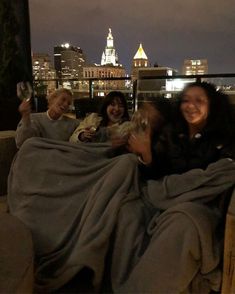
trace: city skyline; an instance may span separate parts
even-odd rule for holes
[[[105,46],[108,29],[112,29],[114,40],[114,45],[118,53],[119,59],[126,69],[130,70],[132,60],[141,42],[152,66],[156,61],[159,65],[172,67],[181,72],[184,59],[208,59],[209,73],[217,73],[234,72],[235,64],[235,40],[234,36],[235,30],[235,24],[233,20],[235,15],[235,7],[231,1],[227,0],[225,4],[218,0],[204,2],[192,0],[187,1],[173,0],[168,5],[162,0],[157,2],[152,0],[130,0],[126,3],[122,0],[117,3],[113,0],[88,1],[82,0],[78,1],[72,0],[29,0],[30,9],[31,37],[32,51],[37,52],[43,52],[48,53],[52,56],[54,46],[68,41],[75,46],[81,46],[90,62],[99,63]]]

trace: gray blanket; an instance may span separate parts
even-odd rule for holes
[[[220,203],[226,195],[226,191],[235,184],[235,163],[230,159],[222,159],[217,162],[210,164],[206,170],[195,169],[180,175],[170,175],[156,181],[150,180],[142,188],[142,199],[133,199],[123,205],[119,213],[112,257],[112,286],[115,292],[122,293],[208,293],[212,290],[219,291],[221,284],[221,271],[220,266],[222,251],[222,234],[217,231],[222,219]],[[151,215],[155,207],[155,214],[149,222]],[[146,228],[149,242],[146,246]],[[133,234],[126,234],[129,230]],[[146,207],[148,207],[148,212],[146,215]]]
[[[33,138],[26,141],[19,151],[11,169],[9,180],[8,200],[10,212],[22,220],[32,231],[36,257],[36,283],[39,290],[48,291],[57,289],[68,281],[81,269],[86,266],[94,270],[95,274],[94,285],[100,285],[102,278],[105,257],[109,242],[109,237],[114,227],[118,210],[124,198],[140,195],[138,191],[137,158],[130,153],[113,158],[109,156],[110,146],[105,144],[73,144],[38,138]]]
[[[191,201],[203,203],[207,203],[214,199],[218,195],[225,191],[235,184],[235,162],[231,159],[220,159],[215,163],[210,164],[206,170],[200,169],[194,169],[182,174],[178,174],[167,176],[158,181],[150,180],[144,188],[143,186],[143,194],[145,195],[145,199],[150,202],[153,206],[163,210],[165,210],[178,204]]]
[[[36,256],[36,284],[38,289],[44,291],[51,291],[59,288],[72,278],[79,270],[86,266],[92,269],[95,273],[93,283],[95,287],[99,287],[103,277],[105,259],[110,243],[110,236],[114,233],[116,226],[122,226],[121,212],[126,203],[131,203],[139,199],[142,207],[146,200],[158,208],[168,207],[171,200],[177,198],[181,201],[191,201],[192,197],[201,198],[200,189],[204,192],[204,187],[207,187],[205,194],[211,199],[233,184],[235,180],[234,169],[234,164],[228,160],[221,160],[219,164],[205,175],[207,180],[201,180],[202,175],[197,185],[185,177],[183,191],[178,187],[181,183],[173,180],[175,186],[170,185],[172,176],[154,182],[155,187],[150,189],[147,197],[145,192],[144,202],[140,199],[141,194],[139,185],[138,162],[136,156],[132,154],[124,154],[112,158],[109,144],[74,144],[39,138],[31,138],[24,143],[17,155],[11,169],[8,185],[8,200],[10,212],[19,218],[31,229]],[[126,272],[129,259],[128,255],[126,262],[116,265],[114,272]],[[119,244],[115,244],[131,254],[133,245],[129,243],[129,248],[122,247],[124,243],[122,239]],[[137,234],[138,228],[128,230],[128,238]],[[195,196],[187,195],[192,190],[197,192]],[[154,202],[160,196],[160,202]],[[192,176],[197,179],[197,173]],[[140,237],[137,242],[143,242]],[[180,199],[181,191],[184,196]],[[119,242],[118,237],[115,242]]]

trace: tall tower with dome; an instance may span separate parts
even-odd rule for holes
[[[109,32],[107,37],[107,41],[105,49],[102,54],[101,63],[101,65],[108,65],[119,66],[122,64],[119,64],[118,60],[118,56],[116,50],[114,46],[114,41],[112,33],[111,28],[109,28]]]

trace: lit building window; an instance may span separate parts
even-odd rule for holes
[[[173,72],[172,70],[167,70],[167,75],[172,76]]]

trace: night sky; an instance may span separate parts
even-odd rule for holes
[[[30,10],[31,33],[32,51],[40,53],[48,53],[53,56],[53,46],[61,43],[68,42],[75,46],[80,46],[87,56],[88,61],[99,63],[105,46],[109,26],[112,30],[115,45],[120,61],[129,71],[132,59],[138,48],[140,41],[152,65],[156,62],[160,65],[176,68],[181,73],[183,60],[187,58],[198,59],[208,58],[209,73],[235,73],[235,0],[29,0]]]

